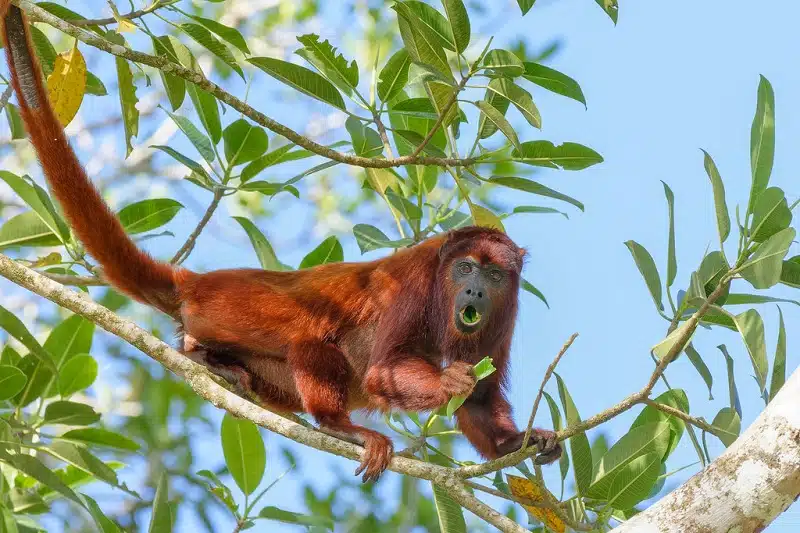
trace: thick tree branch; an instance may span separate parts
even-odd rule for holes
[[[154,359],[181,378],[200,396],[219,408],[226,410],[235,416],[249,420],[273,432],[310,447],[350,459],[358,460],[363,452],[363,448],[302,425],[265,409],[229,391],[216,382],[207,369],[195,363],[132,322],[124,319],[80,293],[73,291],[0,253],[0,275],[21,286],[91,321],[110,333],[124,340]],[[403,474],[431,481],[441,487],[463,507],[504,532],[523,533],[527,530],[479,500],[467,490],[453,469],[395,455],[389,465],[390,470]]]
[[[260,125],[286,138],[295,144],[329,159],[350,165],[367,168],[390,168],[413,164],[440,166],[469,166],[478,162],[478,158],[417,157],[405,156],[388,159],[363,157],[339,152],[315,142],[256,110],[235,96],[227,92],[198,72],[177,64],[162,56],[155,56],[140,52],[109,42],[96,34],[57,17],[39,7],[29,0],[12,0],[13,4],[21,8],[34,20],[46,23],[86,44],[116,56],[172,74],[194,84]]]

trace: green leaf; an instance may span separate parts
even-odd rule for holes
[[[561,416],[557,405],[554,399],[546,392],[542,393],[548,404],[551,416],[553,431],[560,431],[563,427]],[[565,480],[569,472],[569,455],[566,450],[564,450],[559,461],[560,471],[562,482]]]
[[[654,454],[660,462],[667,453],[670,444],[671,424],[666,421],[657,421],[634,426],[616,443],[609,450],[601,459],[597,467],[597,472],[586,494],[590,497],[602,499],[609,495],[615,480],[620,473],[624,471],[626,466],[638,458]]]
[[[409,223],[413,225],[421,219],[423,215],[422,211],[418,206],[402,196],[400,196],[390,189],[386,189],[386,198],[390,205],[406,219]]]
[[[330,236],[323,241],[320,245],[304,257],[300,264],[299,268],[301,269],[313,267],[319,265],[344,261],[344,256],[343,249],[341,244],[336,236]]]
[[[656,358],[660,360],[668,356],[674,348],[676,344],[683,335],[688,327],[688,322],[684,322],[680,326],[670,333],[667,337],[651,348],[651,351]],[[694,332],[692,334],[693,337]]]
[[[197,174],[199,174],[206,183],[211,183],[211,178],[203,167],[197,162],[168,146],[158,145],[151,145],[150,148],[157,149],[169,155],[174,159],[182,164]]]
[[[289,511],[283,510],[273,506],[266,506],[258,513],[258,518],[266,519],[290,524],[306,526],[310,527],[323,528],[330,531],[334,531],[334,524],[331,519],[320,515],[314,516],[301,514]]]
[[[67,225],[56,211],[46,192],[37,185],[30,182],[25,179],[7,171],[0,170],[0,178],[35,212],[42,222],[54,235],[58,236],[61,242],[68,242],[70,239],[70,233]]]
[[[786,378],[786,334],[784,320],[782,310],[778,306],[779,316],[779,330],[774,359],[769,395],[769,399],[771,402],[785,382]]]
[[[657,453],[651,453],[634,459],[621,470],[610,484],[607,497],[609,507],[620,509],[630,509],[638,503],[647,498],[656,483],[661,470],[661,460]]]
[[[381,155],[384,149],[383,142],[376,131],[364,125],[361,121],[356,118],[351,116],[346,119],[345,126],[351,137],[353,149],[356,154],[363,157],[373,157]]]
[[[189,15],[189,17],[196,21],[207,29],[214,33],[218,36],[238,49],[245,55],[249,55],[250,52],[245,39],[237,29],[227,26],[215,20],[197,16]]]
[[[49,353],[41,346],[27,329],[17,316],[0,305],[0,328],[24,345],[37,360],[44,362],[46,366],[55,371],[55,366]]]
[[[474,365],[473,369],[475,376],[478,381],[482,380],[493,374],[496,370],[493,364],[492,358],[487,356],[480,361]]]
[[[727,264],[723,255],[720,251],[712,251],[704,257],[697,271],[692,274],[691,283],[685,298],[688,303],[698,307],[702,305],[705,301],[718,286],[722,279],[729,270],[729,265]],[[729,285],[718,298],[715,302],[720,305],[725,303],[729,289]]]
[[[796,235],[795,228],[787,228],[771,236],[757,248],[754,254],[744,263],[740,269],[741,276],[749,282],[755,289],[768,289],[779,282],[782,274],[783,259],[786,255]]]
[[[531,8],[534,4],[536,0],[517,0],[517,2],[521,10],[523,15],[525,15]]]
[[[392,248],[396,249],[410,245],[413,242],[409,239],[403,239],[396,241],[391,241],[382,231],[375,227],[367,224],[356,224],[353,228],[353,232],[362,254],[375,250],[383,248]]]
[[[548,207],[536,206],[516,206],[512,212],[513,214],[524,213],[552,214],[559,214],[563,216],[567,219],[569,219],[568,214],[553,208]]]
[[[519,111],[530,125],[537,128],[541,128],[541,117],[539,111],[535,105],[531,95],[528,91],[516,84],[511,80],[504,78],[494,78],[487,87],[487,90],[495,93],[510,101]],[[503,115],[505,111],[498,109]],[[518,151],[521,148],[517,147]]]
[[[546,299],[543,293],[528,281],[522,277],[521,281],[521,285],[523,289],[532,294],[541,300],[546,306],[549,310],[549,304]]]
[[[74,393],[87,388],[93,384],[97,376],[98,370],[98,366],[96,360],[88,354],[80,354],[71,358],[60,368],[58,379],[59,390],[62,397],[67,397]]]
[[[774,160],[775,140],[775,121],[774,112],[775,106],[773,89],[769,81],[762,75],[759,82],[757,98],[757,107],[751,129],[751,160],[752,182],[748,207],[748,213],[752,213],[758,196],[766,189],[771,175]]]
[[[685,423],[680,419],[665,413],[652,406],[647,405],[637,417],[632,424],[631,429],[649,424],[666,422],[670,425],[671,433],[668,441],[668,445],[662,458],[664,462],[678,445],[685,428]],[[671,389],[660,395],[653,400],[658,404],[670,406],[683,412],[689,414],[689,403],[688,398],[684,390],[680,389]]]
[[[760,295],[730,293],[725,301],[725,305],[745,305],[769,303],[791,303],[800,306],[800,301]]]
[[[434,502],[437,511],[440,533],[467,533],[466,524],[461,506],[453,500],[445,490],[432,483]]]
[[[67,463],[115,487],[119,486],[118,478],[114,470],[84,448],[65,441],[53,441],[47,448],[48,453],[52,454]]]
[[[573,205],[583,211],[585,206],[576,199],[549,188],[537,182],[532,181],[525,178],[506,176],[494,176],[489,179],[489,183],[500,185],[538,195],[552,198],[564,201]]]
[[[85,354],[91,351],[92,341],[95,330],[94,323],[78,315],[72,315],[55,326],[44,343],[44,348],[51,356],[60,373],[66,363],[79,354]],[[30,399],[41,394],[45,386],[51,384],[50,376],[35,376],[44,378],[40,380],[34,378],[29,385],[27,392],[29,396],[33,392],[34,396]],[[59,391],[54,384],[42,396],[51,397],[57,395]]]
[[[513,53],[502,49],[493,49],[486,54],[483,61],[482,68],[486,69],[490,69],[493,74],[503,77],[515,77],[523,75],[526,71],[522,61]]]
[[[586,100],[580,85],[572,78],[552,68],[533,62],[523,62],[525,70],[523,77],[531,82],[557,94],[570,98],[582,103],[586,106]]]
[[[714,200],[718,231],[721,242],[725,242],[730,232],[730,220],[725,195],[725,190],[723,182],[715,163],[709,154],[703,150],[704,158],[704,166],[707,174],[711,182]]]
[[[233,166],[246,163],[262,156],[266,151],[268,147],[268,137],[266,131],[262,128],[258,126],[252,125],[244,119],[238,119],[226,127],[223,133],[225,157],[229,164]]]
[[[734,410],[728,407],[723,407],[718,413],[713,420],[712,425],[718,431],[717,435],[726,447],[730,446],[739,436],[741,429],[741,422],[739,414]]]
[[[595,0],[597,4],[601,7],[616,25],[618,18],[618,0]]]
[[[521,150],[521,145],[516,133],[510,124],[505,118],[501,112],[485,101],[475,101],[474,104],[480,109],[482,114],[499,129],[500,129],[507,138],[517,150]]]
[[[0,402],[6,401],[16,396],[19,392],[23,390],[27,381],[27,376],[20,370],[14,366],[6,365],[0,365]]]
[[[424,137],[420,134],[414,131],[401,129],[394,129],[393,133],[395,137],[395,142],[399,144],[401,138],[410,149],[409,152],[413,151],[424,142]],[[429,142],[423,149],[423,153],[435,157],[445,157],[446,155],[443,151],[436,146],[433,142]]]
[[[668,185],[662,181],[663,186],[668,205],[668,252],[667,275],[666,285],[667,289],[673,285],[677,272],[677,265],[675,245],[674,207],[674,194]]]
[[[203,26],[192,23],[181,23],[178,27],[199,44],[205,48],[235,71],[245,81],[244,73],[241,68],[237,63],[235,58],[228,48],[222,43],[207,29]]]
[[[792,213],[790,210],[783,190],[777,187],[769,187],[762,192],[756,199],[753,211],[753,216],[750,233],[752,240],[756,242],[763,242],[776,233],[789,227],[792,220]]]
[[[768,362],[766,354],[766,349],[764,325],[763,321],[760,315],[757,311],[751,309],[734,317],[734,321],[743,339],[751,360],[760,392],[766,391],[766,385],[768,370]]]
[[[186,136],[204,159],[209,163],[213,162],[215,158],[213,147],[211,141],[188,119],[180,115],[174,114],[165,110],[167,113]]]
[[[781,271],[780,282],[788,286],[800,288],[800,256],[796,256],[788,260],[782,262]]]
[[[221,441],[226,465],[237,485],[246,496],[252,494],[260,483],[264,475],[266,463],[266,453],[263,440],[256,425],[248,420],[236,418],[226,412],[221,425]]]
[[[684,350],[689,360],[706,384],[709,392],[709,400],[713,400],[712,388],[713,382],[713,377],[708,367],[697,350],[694,347],[692,343],[687,343],[685,350]]]
[[[168,483],[169,479],[167,473],[162,473],[159,479],[153,503],[153,509],[149,526],[148,533],[171,533],[173,526],[172,510],[169,503],[168,488]]]
[[[604,158],[592,149],[576,143],[566,142],[558,146],[549,141],[529,141],[522,144],[522,150],[512,152],[513,160],[535,166],[541,166],[549,168],[560,168],[566,170],[581,170],[602,162]]]
[[[399,29],[405,48],[414,62],[430,70],[445,80],[450,81],[454,80],[442,43],[441,37],[431,30],[429,25],[422,21],[409,2],[398,2],[390,7],[396,11]]]
[[[97,502],[92,498],[84,494],[80,494],[80,497],[83,501],[85,507],[97,525],[103,533],[121,533],[121,529],[105,515]]]
[[[304,67],[273,58],[264,57],[248,58],[249,62],[276,79],[307,95],[329,104],[342,110],[346,109],[343,99],[333,84],[319,74]]]
[[[356,90],[359,82],[359,74],[358,67],[355,61],[348,62],[327,40],[320,42],[317,34],[308,34],[297,37],[297,40],[305,47],[294,52],[311,64],[325,77],[329,80],[340,90],[349,96]]]
[[[242,227],[247,234],[256,253],[258,259],[263,269],[277,271],[284,270],[273,249],[266,237],[263,234],[249,219],[242,217],[233,217]]]
[[[729,406],[741,416],[741,406],[737,387],[735,382],[734,363],[734,359],[729,355],[726,345],[722,344],[717,346],[725,358],[727,371],[729,395]]]
[[[471,31],[470,23],[467,10],[462,0],[442,0],[443,5],[454,41],[456,52],[461,53],[468,47],[470,41]]]
[[[188,84],[187,89],[196,111],[205,130],[209,135],[214,145],[218,144],[222,137],[222,129],[218,101],[214,96],[204,90],[193,84]]]
[[[180,108],[184,100],[186,91],[186,83],[183,79],[159,69],[159,73],[172,110],[175,111]],[[161,36],[159,37],[151,36],[154,52],[158,56],[165,57],[174,62],[179,62],[169,36]]]
[[[61,494],[67,498],[81,505],[81,501],[72,489],[62,482],[60,478],[37,458],[26,454],[8,454],[4,450],[0,450],[0,459],[1,459],[24,474],[34,479],[43,485]]]
[[[502,96],[496,91],[487,88],[484,98],[484,102],[493,107],[500,113],[505,116],[511,102],[506,97]],[[487,121],[487,117],[482,114],[479,116],[478,131],[478,135],[480,139],[488,138],[496,132],[497,128],[491,121]],[[496,81],[498,80],[491,80],[490,85]]]
[[[182,204],[170,198],[160,198],[140,201],[126,206],[116,214],[128,234],[140,234],[160,227],[166,224],[172,220],[179,210],[183,208]]]
[[[416,16],[420,23],[426,34],[433,38],[439,46],[448,50],[456,51],[457,47],[451,26],[448,20],[441,13],[431,6],[416,0],[407,0],[403,2],[412,13]]]
[[[115,61],[119,91],[118,89],[122,115],[126,146],[126,159],[133,150],[131,138],[138,136],[140,114],[136,106],[139,101],[136,91],[137,90],[129,62],[120,57],[115,57]],[[123,37],[115,32],[111,31],[106,33],[106,38],[118,45],[127,46]]]
[[[53,425],[57,424],[68,425],[90,425],[96,422],[100,419],[100,414],[96,413],[92,407],[88,405],[80,403],[68,401],[58,401],[48,404],[45,410],[44,420],[45,424]]]
[[[569,438],[569,444],[574,467],[573,470],[578,493],[585,496],[592,480],[592,461],[591,450],[588,439],[585,433],[579,433]],[[569,426],[580,423],[581,419],[576,407],[560,375],[554,373],[557,379],[560,398],[564,410],[567,426]]]
[[[489,209],[479,205],[474,204],[470,204],[469,207],[475,225],[479,226],[493,228],[505,232],[502,222],[498,216]]]
[[[20,140],[26,137],[24,126],[24,124],[17,108],[14,104],[7,103],[5,107],[6,116],[8,122],[12,140]]]
[[[61,241],[41,219],[37,213],[33,211],[26,211],[8,219],[0,228],[0,249],[12,247],[29,247],[52,246],[58,245]]]
[[[625,242],[633,258],[640,273],[644,279],[655,304],[658,310],[663,311],[664,309],[662,298],[662,290],[660,278],[658,270],[652,257],[645,247],[632,240]]]
[[[88,444],[113,448],[120,450],[134,452],[140,449],[139,444],[129,438],[114,432],[105,429],[97,428],[78,428],[66,432],[58,437],[61,439],[75,441]]]
[[[380,72],[377,85],[377,92],[379,99],[383,102],[387,102],[393,99],[404,88],[408,81],[408,76],[411,59],[408,53],[405,49],[400,49],[390,57],[386,64]]]

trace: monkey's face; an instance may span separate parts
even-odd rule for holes
[[[456,327],[461,333],[470,334],[479,331],[488,321],[492,313],[494,300],[502,301],[508,292],[509,282],[509,273],[494,263],[481,263],[468,256],[454,260],[452,265],[451,276],[455,291],[453,315]]]

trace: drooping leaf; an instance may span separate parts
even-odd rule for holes
[[[306,34],[296,38],[305,47],[294,52],[311,64],[325,77],[329,80],[340,90],[349,96],[356,90],[359,82],[359,71],[355,60],[348,63],[342,54],[326,40],[321,42],[317,34]]]
[[[480,109],[481,113],[501,131],[517,150],[521,150],[520,142],[515,131],[511,125],[506,119],[501,112],[491,105],[484,101],[477,101],[473,103]]]
[[[20,140],[25,138],[26,134],[23,121],[17,107],[11,103],[7,103],[4,108],[11,135],[11,140]]]
[[[662,181],[668,206],[668,251],[667,274],[666,285],[667,289],[673,285],[677,272],[677,265],[675,245],[674,207],[674,195],[671,189],[666,183]]]
[[[148,533],[171,533],[174,521],[172,515],[172,510],[169,503],[168,487],[169,479],[167,473],[162,473],[159,479],[153,503],[153,509],[149,526]]]
[[[218,100],[212,95],[204,90],[193,84],[189,84],[186,88],[203,127],[210,137],[214,145],[218,144],[222,137],[222,131]]]
[[[158,145],[151,145],[150,148],[157,149],[171,156],[172,158],[181,163],[196,174],[200,176],[205,183],[211,183],[211,178],[201,164],[168,146]]]
[[[247,234],[255,251],[262,268],[266,270],[280,271],[284,269],[268,240],[258,228],[248,219],[244,217],[233,217],[242,227]]]
[[[119,486],[118,478],[114,470],[99,459],[85,448],[66,441],[58,440],[50,443],[47,449],[48,453],[77,468],[112,486],[117,487]]]
[[[347,130],[351,137],[353,149],[356,154],[363,157],[375,157],[381,155],[384,149],[384,144],[379,134],[374,130],[366,126],[359,120],[352,116],[347,118],[345,125]]]
[[[134,452],[140,449],[139,444],[129,438],[114,432],[100,428],[80,428],[67,431],[58,438],[77,442],[90,444],[96,446],[103,446],[125,451],[129,451]]]
[[[410,245],[413,242],[409,239],[403,239],[396,241],[390,240],[382,231],[375,227],[367,224],[356,224],[353,228],[353,232],[362,254],[366,252],[383,248],[399,248]]]
[[[100,419],[100,415],[90,406],[85,404],[68,401],[57,401],[51,403],[46,407],[44,417],[44,422],[51,425],[55,424],[68,425],[90,425],[96,422]]]
[[[320,528],[330,531],[334,531],[334,523],[330,518],[319,515],[315,516],[302,514],[284,510],[273,506],[268,506],[259,511],[258,518],[276,521],[289,524]]]
[[[534,181],[519,177],[503,176],[494,176],[488,180],[492,183],[542,196],[561,200],[571,204],[583,211],[585,206],[576,199],[554,190]]]
[[[186,82],[181,78],[169,73],[158,70],[173,112],[176,111],[182,104],[184,100],[186,92]],[[161,36],[157,37],[153,36],[151,38],[155,55],[166,57],[172,61],[178,63],[179,61],[169,36]]]
[[[68,125],[78,112],[86,90],[86,83],[87,75],[86,64],[82,54],[78,48],[76,40],[72,49],[57,56],[52,73],[47,78],[46,82],[48,96],[55,114],[62,126]]]
[[[336,236],[330,236],[323,241],[320,245],[304,257],[300,264],[299,268],[302,269],[324,264],[343,261],[344,257],[343,249],[341,244]]]
[[[760,244],[754,253],[742,266],[740,272],[742,277],[748,281],[755,289],[768,289],[779,282],[782,274],[783,261],[797,233],[794,228],[787,228],[776,233]]]
[[[769,393],[769,400],[772,401],[785,382],[786,378],[786,334],[784,320],[782,310],[778,306],[779,316],[779,332],[776,347]]]
[[[166,111],[167,113],[186,136],[204,159],[210,164],[215,160],[215,155],[211,141],[186,117]]]
[[[469,44],[471,33],[470,23],[467,10],[462,0],[442,0],[443,5],[454,41],[456,52],[460,53],[464,52]]]
[[[485,227],[496,229],[504,232],[505,229],[499,217],[490,210],[482,206],[473,203],[469,205],[472,218],[475,225]]]
[[[517,2],[521,10],[523,15],[525,15],[531,8],[534,4],[536,0],[517,0]]]
[[[648,251],[642,245],[632,240],[625,242],[633,258],[640,273],[645,281],[652,298],[657,308],[661,311],[664,309],[662,295],[662,291],[660,278],[658,270],[652,257]]]
[[[546,299],[543,293],[528,281],[522,277],[521,281],[521,285],[523,289],[532,294],[542,301],[547,307],[549,310],[549,304]]]
[[[172,220],[179,210],[183,208],[183,205],[177,201],[170,198],[158,198],[154,199],[144,200],[125,206],[116,214],[128,234],[140,234],[160,227]]]
[[[62,397],[67,397],[92,385],[97,377],[98,369],[97,361],[88,354],[80,354],[70,358],[59,370],[58,383],[59,390]]]
[[[20,370],[14,366],[4,364],[0,366],[0,402],[6,401],[16,396],[19,392],[23,390],[27,381],[27,376]]]
[[[231,166],[247,163],[263,155],[266,151],[268,147],[268,139],[267,134],[264,129],[258,126],[252,125],[244,119],[240,119],[235,121],[226,127],[223,133],[225,157],[228,162]]]
[[[500,113],[505,116],[511,102],[506,97],[502,96],[497,92],[487,88],[484,98],[484,102],[493,107]],[[488,138],[497,131],[497,126],[490,121],[488,121],[486,116],[481,114],[479,118],[478,129],[478,135],[480,139]],[[494,82],[498,80],[492,80],[490,84]]]
[[[694,347],[692,343],[687,343],[685,350],[687,357],[698,373],[704,381],[709,391],[709,400],[713,400],[712,389],[713,381],[713,377],[708,367],[697,350]]]
[[[467,533],[466,524],[461,506],[443,489],[432,483],[432,488],[434,499],[434,504],[437,511],[440,533]]]
[[[800,256],[795,256],[790,259],[782,262],[781,269],[780,282],[788,286],[796,288],[800,288]]]
[[[513,78],[524,74],[525,68],[522,61],[513,53],[509,51],[501,49],[493,49],[488,52],[484,58],[482,68],[491,70],[489,71],[498,76]]]
[[[37,458],[30,455],[22,454],[8,454],[4,450],[0,450],[0,459],[1,459],[24,474],[34,479],[43,485],[57,492],[82,506],[81,501],[72,489],[63,482],[56,474]]]
[[[575,80],[556,70],[541,64],[532,62],[524,62],[525,71],[522,77],[550,91],[575,100],[582,103],[586,106],[586,102],[585,97],[581,88]]]
[[[263,440],[256,425],[248,420],[236,418],[227,413],[222,421],[221,434],[221,439],[224,457],[227,467],[238,487],[247,495],[252,494],[260,483],[264,475],[266,464],[266,453]]]
[[[718,413],[713,420],[712,425],[717,431],[717,435],[726,447],[730,446],[738,437],[741,430],[741,422],[739,414],[734,410],[729,407],[723,407]]]
[[[0,329],[4,330],[6,333],[17,340],[30,351],[34,359],[45,363],[48,368],[55,370],[55,365],[53,364],[52,357],[38,342],[28,330],[19,318],[4,307],[0,306]]]
[[[709,154],[703,150],[704,158],[704,166],[707,174],[711,182],[713,194],[719,236],[721,242],[725,242],[730,232],[730,220],[725,195],[725,190],[723,182],[715,163]]]
[[[734,365],[734,359],[729,355],[726,345],[722,344],[717,346],[717,347],[724,356],[726,363],[728,381],[729,397],[729,402],[730,408],[736,411],[741,418],[741,406],[738,391],[735,380]]]
[[[55,209],[52,203],[44,190],[36,184],[28,181],[24,178],[7,171],[0,170],[0,177],[36,214],[41,220],[43,224],[47,226],[54,235],[58,236],[61,242],[67,242],[70,238],[70,232],[68,227],[64,221]]]
[[[766,391],[768,370],[768,362],[766,354],[766,347],[764,325],[763,321],[760,315],[757,311],[751,309],[734,317],[734,321],[743,339],[751,360],[757,382],[762,393]]]
[[[579,433],[569,438],[569,443],[573,464],[573,470],[578,493],[582,495],[586,495],[592,480],[592,461],[591,450],[588,439],[585,433]],[[581,422],[581,418],[565,384],[559,374],[554,373],[557,380],[560,398],[565,415],[567,426],[571,426]]]
[[[541,128],[541,117],[539,112],[533,101],[531,94],[528,91],[516,84],[511,80],[504,78],[497,78],[490,81],[487,90],[495,93],[505,98],[516,107],[530,125],[537,128]],[[516,148],[521,151],[518,147]]]
[[[250,52],[245,39],[237,29],[225,25],[215,20],[193,15],[188,16],[198,23],[238,49],[245,55],[249,55]]]
[[[752,181],[748,209],[748,214],[753,211],[758,196],[767,188],[773,166],[775,145],[775,119],[774,114],[775,106],[773,89],[769,81],[762,75],[759,83],[757,97],[757,107],[751,129],[751,161]]]
[[[383,102],[387,102],[393,99],[404,88],[408,81],[408,76],[411,59],[408,53],[405,49],[400,49],[390,57],[386,64],[380,73],[377,85],[377,92],[379,99]]]
[[[681,419],[665,413],[648,404],[637,417],[632,424],[631,429],[649,424],[666,422],[670,425],[671,431],[666,450],[662,460],[666,461],[667,457],[675,450],[683,434],[685,428],[685,424]],[[670,406],[683,412],[689,415],[689,403],[688,398],[684,390],[680,389],[671,389],[652,400],[659,404]]]
[[[248,58],[249,62],[276,79],[307,95],[329,104],[342,110],[346,109],[341,95],[333,84],[319,74],[304,67],[273,58],[264,57]]]
[[[617,24],[618,16],[618,0],[595,0],[598,5],[602,8],[615,24]]]
[[[628,509],[647,498],[656,483],[661,470],[661,459],[657,453],[649,453],[633,460],[624,467],[616,476],[611,483],[607,495],[608,505],[613,508]]]
[[[192,23],[181,23],[178,27],[190,37],[226,64],[240,76],[245,81],[244,73],[230,50],[221,42],[205,27],[201,25]]]
[[[139,122],[140,115],[136,106],[139,101],[136,91],[136,87],[130,65],[127,60],[115,55],[115,61],[119,91],[119,96],[122,114],[126,146],[126,157],[129,156],[133,149],[131,139],[138,136]],[[112,31],[108,31],[105,38],[120,46],[128,46],[121,34]]]
[[[566,170],[581,170],[602,162],[604,158],[592,149],[576,143],[566,142],[558,146],[549,141],[529,141],[522,143],[522,150],[512,152],[512,157],[517,161],[531,165],[552,168],[560,168]]]

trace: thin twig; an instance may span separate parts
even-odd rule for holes
[[[224,90],[198,72],[173,62],[165,56],[156,56],[132,50],[124,46],[114,44],[96,34],[74,25],[49,13],[29,0],[12,0],[12,2],[30,15],[34,20],[48,24],[88,45],[122,58],[155,68],[192,83],[258,124],[302,147],[316,154],[341,163],[366,168],[391,168],[413,164],[445,167],[452,166],[470,166],[479,162],[479,158],[468,158],[405,156],[387,159],[362,157],[337,151],[317,143],[249,106],[245,102]]]
[[[4,108],[8,102],[13,92],[13,87],[10,83],[4,91],[0,97],[0,109]]]
[[[457,101],[459,95],[462,90],[471,76],[471,72],[462,79],[458,86],[453,89],[453,94],[447,103],[443,108],[433,126],[422,141],[412,153],[410,157],[417,157],[424,149],[441,126],[450,110]]]
[[[140,18],[157,10],[178,2],[180,0],[167,0],[162,2],[155,2],[150,6],[146,8],[132,11],[126,14],[120,15],[120,18],[130,20]],[[76,26],[83,27],[96,25],[103,26],[118,23],[117,19],[113,17],[106,17],[108,18],[90,19],[83,19],[71,20],[70,22]]]
[[[640,403],[650,406],[658,410],[682,420],[718,437],[718,429],[701,419],[692,416],[680,410],[668,405],[659,403],[650,399],[643,399]]]
[[[103,286],[108,285],[106,281],[99,277],[89,276],[76,276],[64,274],[57,274],[45,272],[41,272],[41,274],[52,280],[64,285],[79,286]]]
[[[553,361],[548,367],[545,373],[541,384],[533,405],[521,448],[523,451],[527,446],[533,426],[534,421],[543,395],[545,386],[551,377],[557,365],[578,336],[578,333],[574,333],[565,343]]]
[[[219,205],[224,193],[224,189],[218,188],[214,192],[212,201],[203,216],[194,230],[189,236],[187,240],[175,254],[170,261],[171,264],[179,264],[186,260],[192,251],[195,245],[197,239],[213,215]]]

